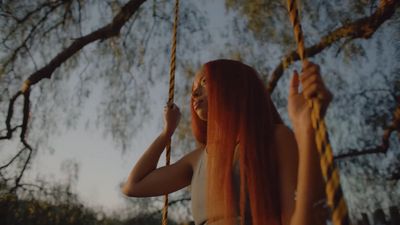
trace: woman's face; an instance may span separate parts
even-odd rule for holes
[[[192,100],[193,108],[195,112],[200,119],[204,121],[207,121],[208,109],[208,98],[206,86],[206,79],[205,74],[204,76],[201,70],[195,75],[192,92]]]

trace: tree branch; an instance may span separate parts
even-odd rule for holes
[[[320,42],[310,47],[305,50],[307,57],[311,57],[321,52],[325,49],[329,47],[334,43],[344,38],[352,40],[359,38],[363,38],[367,39],[371,37],[375,32],[384,22],[392,17],[396,10],[400,5],[400,0],[381,0],[379,6],[374,13],[370,16],[359,19],[353,22],[336,29],[325,36],[321,38]],[[293,51],[283,57],[283,58],[279,65],[275,68],[270,77],[267,87],[268,90],[271,94],[275,88],[285,69],[295,61],[299,60],[299,56],[297,51]]]
[[[11,121],[13,114],[14,103],[16,99],[33,85],[45,78],[51,78],[52,73],[63,63],[88,44],[98,40],[104,40],[113,36],[118,35],[122,27],[137,10],[140,6],[145,0],[131,0],[121,8],[120,12],[113,18],[112,22],[97,30],[85,36],[81,37],[77,39],[68,47],[53,58],[49,63],[32,74],[28,78],[24,83],[20,91],[18,91],[10,101],[9,108],[6,121],[7,133],[6,137],[0,137],[0,139],[10,139],[12,136],[13,129],[11,129]]]
[[[145,0],[131,0],[123,6],[118,14],[113,19],[110,23],[87,35],[77,39],[68,47],[57,55],[46,65],[29,76],[24,82],[21,88],[10,100],[6,121],[6,126],[7,132],[5,136],[0,136],[0,140],[5,139],[11,139],[13,132],[17,129],[11,127],[11,122],[13,115],[15,101],[19,96],[24,95],[23,116],[21,128],[20,139],[24,146],[24,147],[9,163],[2,167],[0,169],[9,165],[20,155],[22,151],[27,149],[29,150],[29,154],[19,175],[15,181],[15,185],[11,190],[12,193],[20,186],[20,182],[30,160],[33,149],[26,140],[26,136],[30,113],[30,87],[45,78],[51,78],[52,74],[59,66],[70,58],[88,44],[98,40],[104,40],[113,36],[117,36],[119,33],[122,27],[137,10]]]
[[[19,91],[10,99],[9,106],[6,121],[5,120],[7,132],[5,136],[0,136],[0,140],[5,139],[11,139],[12,137],[12,133],[16,130],[12,128],[11,127],[11,120],[13,116],[14,110],[14,105],[16,100],[22,93],[23,92]]]
[[[33,32],[38,26],[46,20],[48,16],[65,3],[66,2],[61,1],[52,3],[47,2],[42,4],[32,11],[28,12],[23,18],[19,19],[16,17],[12,17],[16,20],[17,24],[14,29],[11,30],[5,37],[2,41],[5,46],[6,43],[13,34],[18,30],[18,26],[20,26],[24,23],[29,19],[30,19],[32,15],[38,13],[44,9],[48,7],[49,7],[49,9],[38,23],[34,25],[30,32],[30,33],[24,42],[26,43],[29,38]]]
[[[28,49],[27,43],[35,36],[36,32],[36,31],[47,19],[57,8],[58,7],[62,5],[63,4],[59,4],[59,5],[52,7],[48,10],[45,14],[37,23],[33,25],[28,34],[19,46],[15,48],[15,49],[10,57],[4,62],[3,67],[7,67],[9,63],[14,63],[16,58],[17,57],[19,52],[24,48]],[[9,37],[17,28],[9,34],[3,41],[3,44],[6,44],[5,43]],[[29,49],[28,52],[29,54]]]
[[[85,36],[76,39],[71,45],[61,52],[51,60],[48,64],[32,74],[28,78],[30,85],[33,85],[45,78],[51,78],[52,73],[63,63],[88,44],[98,40],[104,40],[114,36],[118,35],[122,27],[136,11],[139,7],[145,0],[130,0],[127,4],[123,6],[121,10],[114,18],[112,22],[101,28]]]
[[[382,138],[382,142],[379,146],[372,148],[360,150],[353,149],[349,149],[347,153],[338,155],[333,158],[337,160],[349,157],[354,157],[362,155],[375,154],[380,154],[378,153],[384,154],[386,153],[389,147],[389,139],[393,131],[397,130],[397,132],[400,132],[400,96],[398,96],[397,99],[397,103],[398,103],[394,113],[393,114],[393,118],[390,124],[384,131],[383,137]]]
[[[13,17],[19,25],[20,24],[25,22],[29,19],[35,14],[41,11],[45,8],[49,7],[50,8],[56,8],[69,1],[71,1],[69,0],[67,1],[59,1],[55,2],[53,1],[49,2],[45,2],[40,5],[33,10],[28,12],[25,16],[21,18],[15,17]]]
[[[25,149],[25,147],[23,148],[12,158],[11,159],[9,162],[4,165],[0,167],[0,171],[1,170],[8,167],[10,165],[11,165],[14,160],[20,156]]]

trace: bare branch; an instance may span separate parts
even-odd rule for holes
[[[38,69],[37,64],[33,57],[29,48],[26,44],[25,46],[24,46],[29,56],[30,57],[36,71]]]
[[[28,156],[24,163],[24,165],[19,175],[15,181],[15,185],[12,189],[11,187],[10,193],[14,192],[20,186],[19,184],[26,169],[31,159],[31,154],[32,156],[33,149],[28,143],[26,140],[26,136],[27,128],[29,120],[30,108],[30,87],[28,86],[29,87],[24,88],[22,92],[24,93],[24,97],[23,116],[23,120],[22,127],[20,135],[20,139],[24,146],[24,150],[28,149],[27,150],[29,151]]]
[[[10,62],[14,62],[14,61],[18,54],[20,50],[24,48],[29,40],[30,40],[34,37],[36,29],[43,23],[45,22],[48,17],[56,8],[55,6],[54,8],[52,8],[48,11],[45,14],[30,30],[29,33],[19,46],[14,50],[12,54],[4,64],[4,65],[2,66],[7,67]],[[5,43],[13,31],[3,40],[3,43]]]
[[[82,11],[81,13],[82,9],[82,5],[81,0],[76,1],[78,2],[78,19],[79,33],[82,37],[83,34],[82,33]]]
[[[122,7],[121,11],[115,16],[112,22],[97,30],[89,34],[79,38],[75,39],[73,43],[68,47],[61,52],[51,60],[48,64],[32,74],[28,78],[30,85],[33,85],[45,78],[50,78],[53,72],[63,63],[88,44],[98,40],[104,40],[109,38],[115,36],[119,35],[120,30],[122,27],[136,11],[139,7],[145,0],[130,0],[126,5]]]
[[[321,52],[325,49],[329,47],[334,43],[344,38],[352,40],[358,38],[362,38],[369,39],[383,23],[394,15],[395,11],[400,5],[400,0],[381,0],[379,6],[376,10],[372,15],[368,17],[364,17],[353,22],[336,29],[325,36],[321,38],[320,42],[310,47],[305,50],[307,57],[311,57]],[[299,56],[297,51],[292,51],[284,57],[278,66],[274,70],[271,75],[270,79],[267,85],[267,88],[271,94],[275,88],[285,69],[295,61],[299,60]]]
[[[50,8],[49,11],[46,12],[44,16],[44,20],[46,18],[59,7],[66,3],[64,1],[60,1],[58,2],[47,2],[40,5],[35,9],[34,10],[27,13],[23,18],[19,19],[18,18],[13,16],[13,17],[17,22],[17,26],[9,32],[3,40],[3,45],[8,40],[10,36],[14,34],[17,30],[19,25],[26,22],[32,15],[39,12],[48,7]],[[41,23],[43,22],[43,18],[40,23],[40,21],[35,25],[34,26],[34,30]],[[10,15],[12,15],[11,12]]]
[[[48,30],[43,31],[42,35],[45,36],[53,30],[59,26],[65,23],[63,22],[65,21],[61,20],[55,23],[47,29]]]
[[[29,150],[28,158],[25,160],[24,165],[19,175],[15,181],[15,185],[14,187],[10,189],[10,193],[12,193],[16,191],[19,186],[20,188],[20,182],[29,163],[31,159],[31,157],[33,150],[30,146],[25,142],[27,141],[23,141],[25,146],[29,146],[29,147],[25,148]]]
[[[122,44],[123,42],[123,47],[125,48],[127,47],[126,44],[127,37],[129,36],[132,29],[131,29],[132,27],[139,15],[139,13],[136,13],[134,17],[132,19],[130,23],[128,24],[127,31],[124,36],[123,39]]]
[[[50,8],[56,8],[63,4],[64,4],[69,1],[59,1],[57,2],[51,1],[47,2],[45,2],[37,7],[33,10],[27,13],[24,17],[20,18],[13,17],[19,24],[23,23],[29,19],[33,15],[41,11],[45,8],[49,7]]]
[[[14,160],[20,156],[24,151],[26,149],[25,147],[21,149],[9,162],[4,165],[0,167],[0,170],[4,169],[11,165],[14,161]]]
[[[21,140],[28,149],[33,149],[26,143],[24,143],[26,138],[27,126],[28,126],[30,110],[30,86],[26,87],[23,87],[24,97],[23,114],[22,127],[20,135],[20,138]]]
[[[13,116],[14,110],[14,104],[16,100],[22,93],[21,91],[17,92],[10,100],[7,116],[6,121],[6,127],[7,131],[6,136],[0,136],[0,140],[5,139],[10,139],[12,138],[12,134],[15,129],[12,129],[11,126],[11,120]]]

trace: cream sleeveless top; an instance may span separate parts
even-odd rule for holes
[[[218,225],[223,224],[224,221],[221,219],[212,219],[215,218],[219,218],[223,217],[218,215],[213,215],[213,218],[209,219],[207,215],[206,202],[206,194],[207,168],[207,153],[205,149],[200,155],[198,163],[194,169],[191,184],[191,194],[192,214],[195,224],[196,225]],[[234,174],[233,178],[237,197],[238,200],[239,198],[240,177],[239,164],[235,163]],[[239,218],[233,218],[231,224],[240,224]],[[220,202],[215,202],[215,204],[223,204]],[[247,211],[249,211],[249,205],[247,204]],[[247,215],[250,215],[249,212],[247,212]],[[250,224],[249,222],[245,224]],[[247,203],[249,203],[248,199]]]

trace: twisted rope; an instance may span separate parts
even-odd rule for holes
[[[332,214],[332,221],[334,225],[348,225],[349,221],[347,207],[343,197],[343,193],[340,184],[339,174],[333,160],[333,156],[326,127],[325,122],[320,116],[321,104],[316,100],[312,100],[308,102],[312,108],[311,117],[312,121],[312,125],[315,131],[315,139],[320,158],[320,162],[322,173],[326,183],[326,188],[327,202]],[[296,0],[287,0],[289,15],[294,31],[295,38],[297,43],[297,49],[299,56],[302,61],[306,61],[306,54],[304,44],[304,38],[297,9]]]
[[[169,93],[168,104],[172,104],[174,101],[175,76],[176,61],[176,57],[177,35],[178,18],[179,14],[179,0],[176,0],[175,7],[175,15],[173,27],[172,42],[172,46],[170,58],[171,58],[170,65],[170,69],[169,74],[170,78],[169,83]],[[164,197],[164,207],[162,213],[162,225],[167,225],[168,221],[168,195],[167,193]],[[166,150],[166,166],[170,165],[171,143],[171,139],[169,139],[167,143]]]

